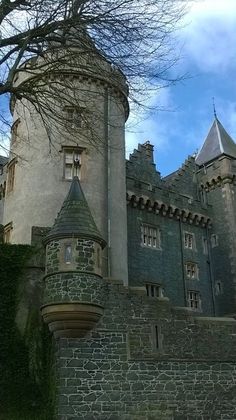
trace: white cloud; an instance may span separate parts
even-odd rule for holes
[[[182,35],[185,42],[185,52],[186,58],[193,61],[200,71],[218,73],[219,71],[223,72],[227,71],[232,64],[236,65],[236,33],[235,29],[236,23],[236,0],[230,0],[225,1],[217,0],[204,0],[193,4],[189,14],[186,18],[187,25]]]
[[[128,121],[126,132],[126,150],[127,158],[133,151],[133,149],[137,148],[138,143],[143,143],[148,140],[157,148],[160,150],[164,147],[168,147],[168,124],[165,118],[161,118],[165,116],[161,110],[165,110],[165,114],[166,116],[167,111],[173,111],[174,107],[170,92],[170,88],[165,88],[160,90],[158,96],[154,95],[146,105],[148,109],[143,110],[143,113],[139,111],[138,116],[132,113]]]

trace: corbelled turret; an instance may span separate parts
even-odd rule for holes
[[[212,272],[215,283],[216,291],[218,282],[222,282],[222,292],[215,295],[215,305],[217,313],[221,315],[235,316],[236,310],[236,239],[235,235],[236,225],[236,203],[235,199],[236,189],[236,144],[224,128],[215,114],[215,119],[203,145],[198,154],[195,161],[198,166],[198,179],[200,187],[200,192],[203,206],[208,202],[212,207],[213,221],[211,233],[211,240],[212,246],[210,257],[212,261]]]
[[[68,194],[51,230],[45,239],[45,243],[47,248],[46,257],[46,268],[44,298],[44,304],[42,308],[42,315],[45,322],[49,325],[49,329],[54,333],[55,337],[79,337],[83,336],[92,328],[102,315],[105,292],[105,283],[101,276],[101,258],[102,250],[106,244],[97,228],[80,185],[78,177],[74,177]]]

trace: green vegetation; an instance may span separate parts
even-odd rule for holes
[[[54,386],[53,381],[53,355],[52,340],[47,328],[42,322],[38,305],[27,304],[25,328],[20,332],[16,322],[16,316],[25,288],[26,279],[23,273],[27,262],[33,254],[33,248],[27,245],[6,245],[0,245],[0,373],[0,404],[1,408],[0,415],[0,419],[9,420],[53,420],[53,414]]]

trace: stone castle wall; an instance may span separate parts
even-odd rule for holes
[[[232,319],[195,317],[185,310],[171,307],[168,300],[164,298],[147,298],[143,289],[129,290],[121,285],[108,282],[106,287],[108,295],[104,315],[97,327],[85,339],[62,339],[57,342],[57,370],[58,404],[57,418],[61,420],[77,419],[84,420],[165,420],[217,420],[236,419],[235,397],[236,363],[236,321]]]

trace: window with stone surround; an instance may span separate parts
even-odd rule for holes
[[[84,124],[84,109],[80,107],[72,106],[65,106],[64,109],[64,116],[67,127],[69,126],[69,127],[74,129],[77,128],[82,128]]]
[[[195,237],[193,233],[188,232],[184,232],[184,247],[192,250],[195,249]]]
[[[141,245],[145,247],[148,247],[154,249],[160,249],[160,232],[159,228],[151,225],[146,224],[142,224],[141,227]]]
[[[70,147],[66,148],[67,147],[63,148],[64,158],[64,179],[68,180],[72,180],[74,176],[78,176],[80,179],[81,175],[81,163],[82,149]]]
[[[147,296],[153,298],[158,297],[162,297],[163,295],[163,290],[161,286],[156,284],[148,283],[146,285],[146,290]]]
[[[8,224],[4,226],[4,243],[10,243],[11,241],[11,235],[13,227],[12,222],[8,223]]]
[[[14,187],[15,177],[15,173],[16,159],[14,159],[8,164],[7,173],[7,193],[11,192],[12,191]]]
[[[192,262],[188,262],[184,264],[186,265],[185,266],[186,274],[187,278],[192,279],[198,279],[198,267],[196,263]]]
[[[188,307],[189,307],[194,310],[201,310],[201,300],[200,293],[197,291],[189,290],[188,293]]]

